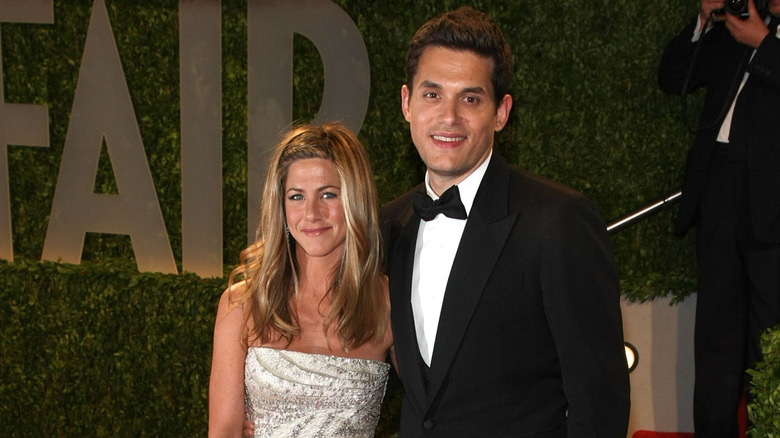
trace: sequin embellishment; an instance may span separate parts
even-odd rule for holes
[[[245,365],[245,394],[247,409],[247,418],[255,424],[255,438],[313,438],[317,437],[352,438],[372,438],[378,421],[381,402],[384,395],[390,364],[366,359],[350,358],[273,349],[264,347],[249,347]]]

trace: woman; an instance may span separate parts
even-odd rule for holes
[[[256,242],[241,253],[241,265],[231,273],[228,287],[220,299],[215,328],[209,399],[209,437],[241,437],[245,415],[254,425],[255,437],[357,437],[373,437],[390,367],[385,361],[392,346],[386,278],[382,273],[380,235],[373,177],[363,148],[356,136],[341,124],[333,123],[320,126],[304,126],[291,131],[276,148],[265,183]]]

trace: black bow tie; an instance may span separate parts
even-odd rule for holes
[[[424,220],[429,221],[433,219],[440,213],[454,219],[467,219],[467,213],[460,199],[458,186],[452,186],[443,193],[439,199],[435,200],[432,199],[423,191],[413,193],[413,207],[418,216]]]

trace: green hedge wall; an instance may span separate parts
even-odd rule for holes
[[[54,24],[0,23],[5,102],[48,105],[51,147],[7,147],[13,227],[14,263],[0,262],[0,436],[161,436],[204,435],[206,420],[206,396],[215,305],[226,279],[200,279],[190,274],[168,275],[137,273],[129,237],[88,233],[80,266],[39,262],[92,6],[92,0],[54,0]],[[529,1],[404,1],[337,0],[359,28],[368,50],[371,69],[371,97],[361,136],[369,150],[382,203],[388,201],[419,182],[424,174],[399,108],[406,46],[415,29],[433,15],[466,3],[494,15],[508,38],[515,56],[514,106],[509,126],[498,137],[498,149],[514,163],[579,189],[596,203],[608,223],[679,189],[685,152],[691,140],[678,117],[680,102],[656,89],[655,70],[664,44],[697,11],[698,1],[659,0],[654,2],[561,0],[553,2]],[[178,80],[178,0],[105,0],[174,255],[180,267],[181,247],[180,143]],[[247,38],[245,0],[223,0],[223,205],[225,273],[236,264],[246,236]],[[662,295],[682,299],[695,288],[692,236],[680,239],[670,233],[674,206],[612,236],[625,296],[633,300],[649,300]],[[294,119],[311,120],[319,105],[322,66],[314,46],[303,37],[296,37]],[[95,190],[112,194],[115,188],[108,156],[102,155]],[[383,430],[392,430],[393,412],[383,417]]]
[[[761,349],[763,356],[763,360],[756,364],[755,368],[747,371],[751,376],[751,380],[749,390],[752,395],[753,399],[748,406],[748,418],[751,423],[748,429],[748,435],[752,438],[780,438],[780,323],[773,328],[765,332],[761,338]]]
[[[129,266],[98,265],[80,266],[21,262],[3,266],[4,275],[0,276],[0,354],[0,436],[47,436],[78,437],[205,436],[207,416],[207,394],[210,364],[211,337],[217,300],[224,285],[221,279],[204,280],[192,275],[134,274]]]

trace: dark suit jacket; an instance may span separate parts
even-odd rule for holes
[[[411,207],[411,191],[383,208],[383,230],[387,251],[395,348],[405,391],[399,437],[571,437],[626,438],[629,410],[629,382],[623,343],[618,281],[605,226],[591,204],[579,194],[553,182],[509,166],[495,151],[473,204],[448,281],[430,369],[422,361],[417,344],[410,298],[415,243],[420,220]]]
[[[729,106],[746,69],[750,75],[737,101],[731,128],[731,143],[746,150],[749,206],[753,232],[756,238],[765,243],[780,243],[780,109],[780,39],[776,38],[773,31],[764,39],[751,60],[749,58],[753,49],[736,42],[725,27],[719,24],[715,26],[704,37],[687,91],[706,86],[707,91],[699,125],[704,128],[698,131],[688,156],[680,208],[676,224],[676,231],[681,234],[696,223],[697,211],[703,188],[709,178],[724,177],[710,174],[709,168],[725,106]],[[667,44],[659,69],[658,78],[661,89],[669,93],[681,94],[696,45],[690,41],[697,23],[693,22]]]

